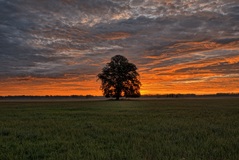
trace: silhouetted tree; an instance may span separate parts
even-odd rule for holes
[[[119,55],[117,55],[111,58],[111,62],[106,64],[106,66],[102,69],[102,73],[98,74],[98,78],[102,81],[101,88],[105,97],[115,97],[117,101],[121,97],[139,97],[140,95],[140,88],[141,84],[139,79],[139,75],[137,71],[136,72],[137,68],[133,63],[129,63],[127,59],[123,56]]]

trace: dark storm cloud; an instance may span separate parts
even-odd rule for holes
[[[62,77],[68,74],[82,74],[96,75],[102,67],[113,55],[118,54],[124,55],[141,67],[148,71],[152,71],[156,68],[176,65],[181,64],[187,64],[188,61],[199,63],[208,58],[218,58],[228,51],[217,52],[217,48],[229,48],[234,51],[229,54],[232,56],[236,55],[238,50],[239,22],[238,23],[239,3],[235,0],[229,0],[225,1],[221,0],[198,0],[192,1],[174,0],[170,1],[162,0],[81,0],[61,0],[57,1],[53,0],[45,0],[41,1],[33,0],[0,0],[0,77],[26,76],[41,77]],[[207,69],[214,70],[209,64],[205,64]],[[232,70],[231,68],[224,65],[227,69]]]

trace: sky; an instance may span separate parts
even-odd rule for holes
[[[141,83],[141,94],[193,93],[198,94],[231,93],[239,93],[239,0],[234,0],[0,0],[0,95],[88,95],[102,95],[100,88],[100,81],[97,81],[97,75],[114,55],[122,55],[137,66]]]

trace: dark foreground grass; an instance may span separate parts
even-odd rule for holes
[[[133,159],[137,160],[144,159],[159,159],[166,160],[171,159],[180,160],[239,160],[239,99],[169,99],[167,100],[133,101],[96,101],[64,102],[0,102],[0,159],[50,159],[54,160],[59,159],[85,159]]]

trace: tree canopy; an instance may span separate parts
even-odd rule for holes
[[[127,59],[123,56],[119,55],[115,55],[117,56],[112,57],[110,62],[106,64],[106,65],[102,70],[102,71],[98,76],[102,83],[101,84],[101,88],[105,97],[115,97],[118,101],[120,97],[139,97],[140,95],[140,88],[141,84],[139,78],[139,73],[135,70],[137,70],[137,68],[133,63],[129,63]]]

